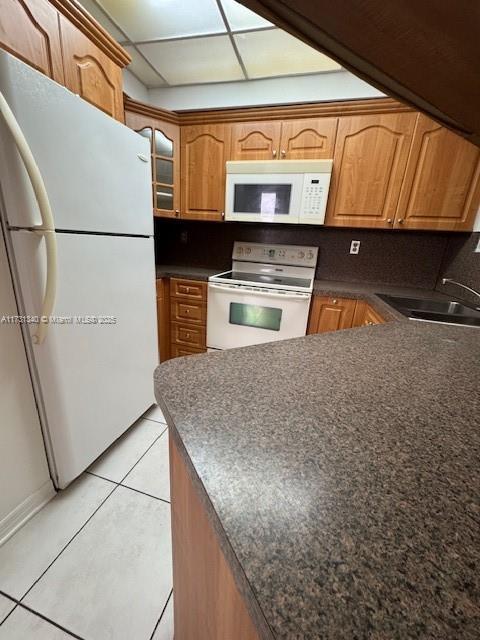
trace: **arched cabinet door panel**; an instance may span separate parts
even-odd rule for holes
[[[64,80],[57,10],[46,0],[0,0],[0,47],[6,50],[59,83],[64,84]]]
[[[472,230],[480,198],[480,149],[427,117],[419,114],[415,129],[412,146],[398,208],[397,218],[402,220],[399,226],[413,229]]]
[[[328,159],[333,158],[338,119],[336,118],[319,118],[315,119],[285,120],[282,124],[282,132],[280,146],[280,159],[300,160],[305,159]]]
[[[279,154],[281,124],[280,120],[270,122],[255,122],[237,123],[232,126],[231,147],[231,160],[270,160],[278,158]]]
[[[326,224],[334,226],[392,228],[393,226],[416,118],[415,113],[400,113],[396,114],[380,114],[339,118],[335,149],[332,179],[327,209]]]
[[[122,79],[120,67],[116,64],[97,47],[78,29],[62,16],[60,16],[61,35],[64,58],[65,84],[69,89],[109,115],[123,122],[124,118],[123,109]]]
[[[212,220],[223,220],[225,196],[225,163],[228,158],[228,142],[229,126],[222,124],[185,126],[181,128],[181,169],[182,181],[181,216],[185,218]]]

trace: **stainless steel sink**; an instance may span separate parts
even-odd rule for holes
[[[480,310],[460,303],[455,301],[445,300],[423,299],[411,298],[382,294],[376,294],[385,302],[410,319],[415,320],[435,322],[480,327]]]

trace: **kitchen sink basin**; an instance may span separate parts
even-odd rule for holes
[[[407,317],[413,320],[436,322],[469,326],[480,327],[480,310],[476,309],[455,301],[446,300],[422,299],[412,298],[382,294],[377,294],[379,298]]]

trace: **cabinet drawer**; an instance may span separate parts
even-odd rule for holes
[[[170,354],[172,358],[185,356],[198,354],[207,352],[205,348],[202,349],[191,347],[181,346],[177,344],[171,344]]]
[[[187,280],[183,279],[171,278],[170,293],[172,297],[180,297],[191,300],[206,302],[207,283],[193,280]]]
[[[178,322],[186,322],[199,325],[206,325],[206,306],[201,302],[191,301],[184,299],[171,299],[171,320]]]
[[[171,343],[183,346],[187,346],[201,349],[206,347],[206,329],[202,326],[197,326],[172,322],[171,325]]]

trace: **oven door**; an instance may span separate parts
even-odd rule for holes
[[[303,336],[306,332],[311,294],[305,293],[248,287],[240,285],[209,283],[208,288],[207,323],[207,346],[212,349],[226,349]]]
[[[233,221],[252,221],[282,223],[298,223],[302,199],[304,175],[299,173],[295,174],[280,173],[276,174],[233,174],[227,174],[226,185],[225,219]]]

